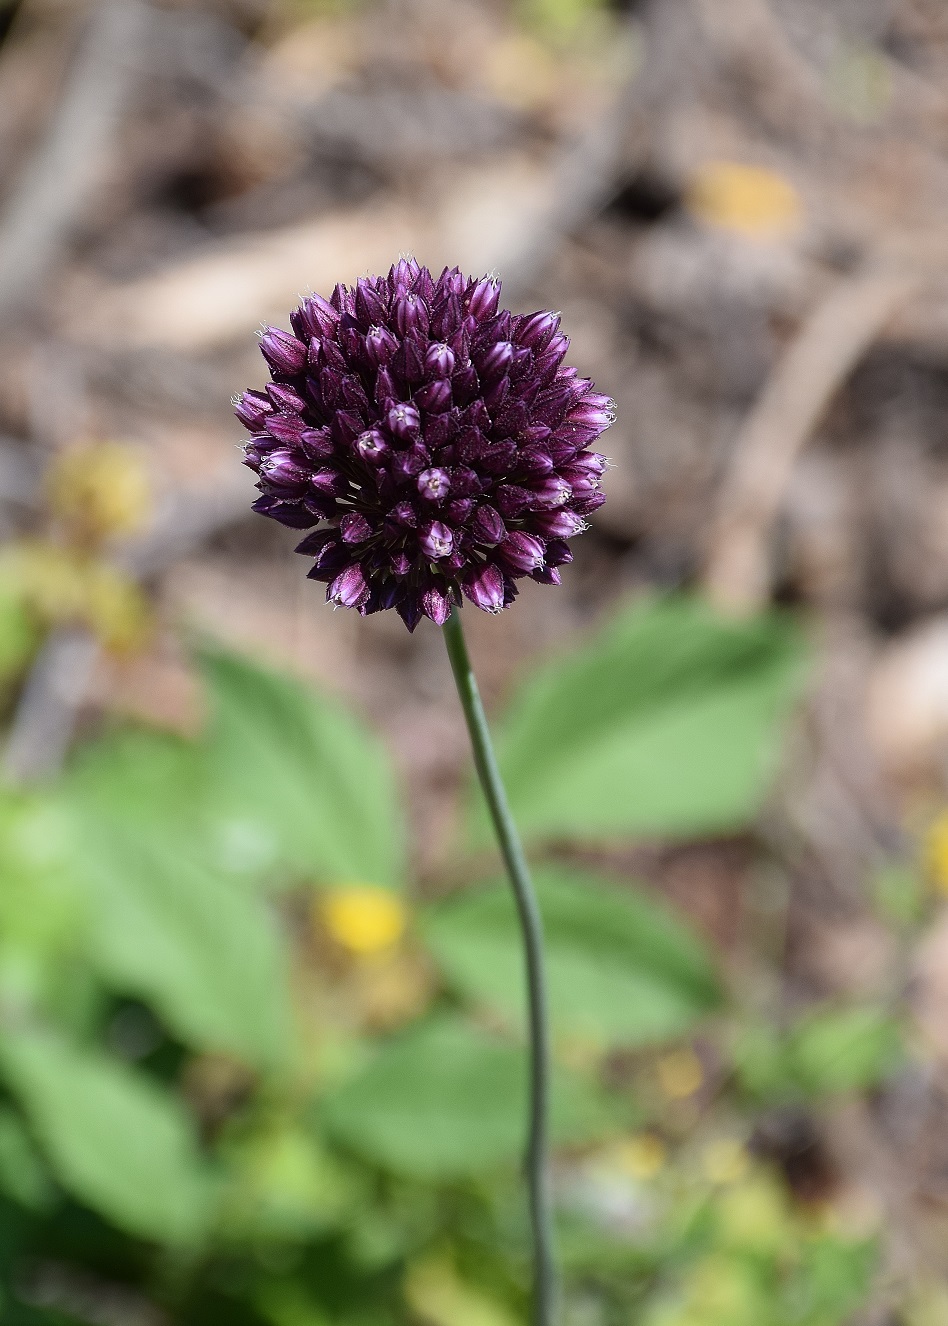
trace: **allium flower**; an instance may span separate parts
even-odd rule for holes
[[[327,583],[327,600],[366,614],[394,607],[412,631],[424,615],[442,625],[462,595],[482,610],[495,613],[513,602],[520,577],[558,585],[560,567],[573,559],[566,540],[585,529],[585,518],[605,501],[599,485],[607,461],[589,447],[613,420],[613,403],[562,362],[569,343],[555,314],[543,311],[519,316],[499,309],[500,283],[492,278],[465,279],[455,267],[436,278],[413,260],[402,259],[385,276],[360,279],[353,290],[338,284],[329,301],[312,294],[291,315],[293,334],[267,327],[260,342],[272,379],[263,392],[247,391],[235,402],[235,413],[250,433],[245,462],[259,475],[256,511],[297,529],[311,529],[296,550],[315,559],[309,577]]]

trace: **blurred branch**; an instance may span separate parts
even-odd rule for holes
[[[52,632],[40,652],[22,692],[9,735],[3,763],[7,779],[18,785],[54,775],[68,751],[88,688],[103,650],[92,633],[81,627],[61,627]],[[248,476],[236,466],[222,480],[200,493],[183,493],[170,500],[148,533],[124,545],[115,553],[115,564],[127,574],[142,581],[153,577],[177,560],[188,555],[212,537],[247,514],[251,496]]]
[[[103,174],[103,166],[142,62],[140,57],[148,27],[149,10],[143,0],[104,0],[95,12],[81,42],[52,125],[15,189],[0,220],[0,321],[12,318],[34,295],[59,258]]]
[[[810,315],[779,362],[735,441],[712,532],[704,584],[713,598],[728,610],[748,612],[763,605],[769,592],[769,536],[797,458],[838,389],[901,304],[917,287],[921,277],[915,272],[882,269],[859,274],[838,284]]]
[[[38,655],[21,695],[9,737],[4,759],[5,771],[9,780],[17,784],[30,782],[49,776],[60,767],[69,745],[79,711],[100,654],[100,647],[94,636],[83,628],[58,628],[49,637]]]
[[[39,463],[35,456],[28,451],[26,444],[12,437],[0,435],[0,504],[33,508],[37,503],[42,475]]]
[[[612,100],[579,138],[566,144],[553,168],[551,204],[524,235],[517,251],[503,255],[505,297],[516,300],[541,276],[563,238],[573,232],[610,200],[617,190],[621,173],[630,169],[628,146],[635,124],[668,95],[668,89],[690,82],[698,56],[693,51],[694,24],[688,7],[651,0],[638,10],[636,19],[626,24],[619,39],[626,44],[627,72]]]

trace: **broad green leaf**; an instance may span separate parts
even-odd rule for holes
[[[244,1239],[274,1239],[298,1241],[321,1235],[340,1222],[341,1215],[355,1203],[356,1191],[347,1171],[331,1155],[313,1132],[294,1123],[275,1121],[244,1136],[226,1139],[221,1151],[231,1179],[222,1197],[222,1219],[228,1234]]]
[[[284,1059],[292,1035],[286,961],[279,932],[265,900],[192,860],[171,835],[161,843],[115,825],[86,823],[80,839],[82,858],[76,865],[87,887],[91,908],[88,941],[92,962],[110,984],[145,999],[183,1039],[202,1048],[229,1052],[257,1065],[272,1065]]]
[[[526,684],[501,727],[498,742],[501,767],[518,822],[527,834],[560,838],[628,834],[690,835],[731,831],[749,823],[766,794],[779,750],[783,721],[800,688],[803,655],[798,630],[782,615],[770,614],[747,621],[726,620],[698,599],[675,597],[637,604],[622,614],[583,650],[543,667]]]
[[[213,714],[207,747],[208,773],[220,810],[266,833],[276,832],[292,863],[321,881],[346,880],[395,886],[401,882],[404,863],[404,831],[389,760],[379,741],[339,706],[311,692],[299,682],[219,650],[206,650],[201,659],[211,698]]]
[[[324,1103],[324,1118],[336,1137],[367,1157],[396,1172],[432,1180],[472,1174],[515,1159],[523,1149],[526,1124],[526,1052],[458,1019],[443,1017],[413,1029],[382,1047],[367,1067],[334,1092]],[[582,1141],[600,1134],[608,1122],[604,1105],[594,1089],[575,1077],[560,1075],[554,1084],[552,1126],[558,1141]]]
[[[291,1032],[286,967],[280,935],[264,897],[216,865],[206,826],[206,781],[202,761],[188,743],[157,733],[128,731],[113,734],[86,750],[61,788],[60,805],[71,820],[73,839],[71,874],[85,896],[89,916],[87,945],[93,965],[109,984],[147,1000],[183,1039],[202,1048],[226,1051],[255,1064],[271,1065],[285,1054]]]
[[[483,1291],[461,1280],[449,1259],[429,1256],[409,1267],[405,1280],[405,1298],[414,1313],[432,1326],[518,1326],[518,1319],[507,1306],[486,1295]]]
[[[265,883],[279,855],[280,845],[275,831],[245,824],[221,801],[209,771],[204,745],[165,732],[129,727],[115,729],[84,748],[73,762],[66,784],[72,799],[81,798],[83,815],[114,819],[140,836],[166,841],[173,838],[179,852],[213,870],[248,879],[252,883]]]
[[[864,1090],[877,1084],[897,1063],[901,1050],[901,1038],[898,1024],[889,1016],[872,1007],[856,1007],[848,1009],[822,1010],[809,1015],[795,1028],[789,1042],[789,1056],[796,1078],[806,1092],[817,1095]]]
[[[610,885],[590,873],[549,869],[538,872],[535,880],[544,921],[548,985],[554,1030],[559,1036],[591,1041],[604,1047],[642,1045],[682,1033],[718,1002],[720,995],[713,967],[701,942],[667,908],[644,893]],[[427,940],[449,981],[461,992],[511,1018],[522,1020],[525,1003],[523,950],[515,908],[509,886],[503,885],[470,892],[433,910],[423,924]]]
[[[144,728],[125,727],[114,729],[83,747],[67,773],[66,787],[73,798],[82,798],[83,812],[101,817],[114,817],[137,832],[160,834],[174,824],[178,837],[199,838],[205,830],[205,805],[207,797],[200,749],[195,743],[166,732]]]
[[[28,1209],[40,1212],[52,1203],[54,1192],[46,1168],[38,1155],[20,1119],[9,1106],[0,1106],[0,1190]]]
[[[768,1026],[745,1028],[734,1048],[735,1064],[742,1086],[760,1099],[787,1099],[861,1091],[875,1086],[896,1066],[902,1051],[901,1031],[895,1019],[876,1008],[864,1007],[818,1009],[806,1014],[784,1037]]]
[[[212,1190],[185,1113],[178,1101],[152,1081],[95,1050],[80,1050],[46,1033],[20,1031],[0,1040],[0,1064],[9,1085],[18,1097],[57,1177],[74,1196],[132,1234],[169,1243],[193,1243],[201,1236],[207,1218]]]

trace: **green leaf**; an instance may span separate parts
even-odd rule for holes
[[[781,1038],[773,1028],[758,1026],[745,1029],[734,1046],[735,1064],[743,1089],[764,1101],[825,1096],[869,1089],[881,1082],[896,1065],[903,1050],[899,1025],[892,1017],[873,1007],[849,1008],[820,1008],[809,1013]]]
[[[183,856],[156,850],[143,842],[116,834],[105,851],[84,863],[94,890],[97,908],[89,939],[93,961],[102,975],[115,986],[146,999],[185,1040],[204,1049],[228,1051],[250,1063],[271,1067],[285,1060],[292,1033],[286,962],[281,939],[264,900],[245,893],[231,881],[220,879]]]
[[[183,1039],[204,1049],[228,1051],[252,1063],[271,1066],[285,1057],[290,1038],[289,999],[281,941],[264,902],[175,852],[173,839],[164,850],[117,830],[88,850],[80,866],[93,906],[88,941],[92,963],[109,984],[147,1000]]]
[[[473,1174],[517,1158],[523,1148],[526,1125],[526,1050],[498,1039],[458,1019],[443,1017],[413,1029],[382,1047],[372,1061],[324,1102],[324,1119],[337,1138],[365,1156],[394,1171],[424,1179],[437,1180]],[[554,1083],[552,1123],[554,1137],[561,1142],[589,1140],[609,1125],[605,1106],[593,1088],[575,1077],[560,1075]]]
[[[230,815],[267,833],[276,832],[292,863],[321,881],[347,880],[396,886],[403,880],[405,836],[390,762],[380,742],[341,707],[315,695],[297,681],[220,650],[204,650],[201,663],[211,696],[213,713],[207,751],[209,775],[219,804]]]
[[[527,834],[561,838],[627,834],[691,835],[731,831],[746,825],[758,810],[775,767],[784,716],[799,692],[803,655],[798,631],[784,615],[770,614],[745,622],[722,618],[705,602],[680,596],[636,604],[612,623],[587,647],[538,671],[527,683],[502,726],[498,742],[501,767],[517,820]]]
[[[28,1209],[41,1212],[52,1204],[53,1188],[46,1170],[18,1116],[8,1106],[0,1106],[0,1190]]]
[[[901,1039],[898,1024],[889,1016],[870,1006],[814,1012],[804,1019],[795,1029],[790,1039],[789,1054],[796,1078],[807,1093],[815,1095],[833,1094],[864,1090],[878,1084],[892,1069],[900,1057]]]
[[[292,1032],[283,942],[265,899],[214,864],[203,820],[206,797],[202,768],[189,744],[157,734],[122,731],[102,741],[83,756],[62,787],[61,804],[70,816],[74,840],[70,871],[82,889],[90,911],[86,943],[93,966],[109,985],[145,999],[184,1040],[201,1048],[228,1052],[256,1065],[269,1066],[285,1057]]]
[[[17,1095],[58,1178],[73,1195],[132,1234],[169,1243],[190,1244],[199,1239],[206,1222],[212,1190],[198,1152],[188,1118],[179,1102],[153,1082],[100,1052],[80,1050],[46,1033],[19,1031],[0,1042],[0,1063],[11,1088]]]
[[[682,1033],[719,1001],[720,992],[712,964],[703,944],[663,905],[643,893],[611,886],[593,875],[569,870],[539,870],[535,880],[544,921],[549,996],[554,1030],[560,1036],[588,1040],[604,1047],[642,1045]],[[521,1023],[524,1015],[524,964],[517,916],[509,886],[501,885],[468,893],[431,911],[423,926],[427,940],[446,977],[460,992]]]

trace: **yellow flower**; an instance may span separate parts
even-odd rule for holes
[[[515,1326],[519,1319],[503,1304],[461,1279],[448,1259],[433,1257],[410,1265],[404,1283],[405,1298],[413,1313],[432,1326]]]
[[[134,447],[112,442],[96,442],[70,448],[58,456],[47,473],[46,481],[51,511],[68,527],[79,543],[96,546],[104,540],[135,531],[147,521],[151,506],[148,479],[141,456]]]
[[[669,1099],[676,1100],[684,1099],[694,1094],[702,1085],[704,1078],[702,1065],[696,1054],[690,1049],[681,1049],[665,1056],[658,1061],[657,1072],[660,1089]]]
[[[82,623],[90,628],[107,647],[119,651],[133,649],[142,644],[148,632],[149,616],[147,601],[139,588],[119,571],[93,555],[45,542],[25,540],[8,546],[0,557],[0,584],[18,597],[30,613],[46,624]]]
[[[665,1165],[667,1153],[664,1142],[653,1133],[642,1133],[630,1137],[618,1143],[615,1153],[619,1168],[630,1177],[637,1180],[646,1180],[654,1177]]]
[[[727,161],[710,161],[701,167],[692,180],[686,194],[686,204],[693,215],[701,221],[755,237],[762,237],[784,233],[795,228],[801,220],[802,208],[799,196],[793,185],[782,176],[768,169]]]
[[[702,1158],[702,1167],[708,1180],[715,1184],[729,1184],[739,1181],[746,1174],[748,1167],[748,1155],[743,1145],[735,1139],[722,1139],[711,1142],[705,1149]]]
[[[319,900],[319,914],[327,932],[342,947],[355,954],[370,955],[389,949],[403,936],[407,922],[406,909],[398,897],[389,890],[369,885],[350,885],[332,890]]]

